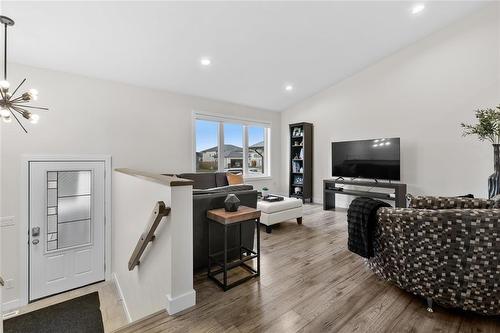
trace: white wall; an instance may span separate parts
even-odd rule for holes
[[[500,105],[500,44],[499,5],[496,3],[384,59],[378,63],[287,110],[282,115],[282,147],[288,147],[288,124],[301,121],[313,122],[314,126],[314,141],[313,194],[315,202],[322,202],[322,179],[331,178],[331,142],[335,141],[391,137],[401,137],[402,181],[408,184],[410,193],[419,194],[454,195],[469,193],[484,197],[487,193],[487,178],[493,171],[492,147],[473,138],[461,138],[460,122],[474,122],[474,109]],[[288,168],[288,151],[282,151],[283,170]],[[339,196],[338,205],[348,205],[344,196]],[[288,183],[287,175],[283,173],[282,182],[284,189]]]
[[[9,302],[9,307],[15,306],[19,295],[18,238],[17,218],[21,209],[19,205],[20,165],[21,154],[112,154],[114,168],[125,167],[160,173],[171,172],[188,172],[192,170],[192,111],[195,110],[261,120],[272,123],[272,169],[273,179],[253,182],[258,187],[267,186],[279,189],[280,147],[280,113],[206,99],[175,94],[163,91],[143,88],[53,71],[12,64],[9,68],[9,79],[13,85],[24,77],[28,78],[26,87],[36,87],[40,92],[40,98],[37,104],[50,107],[50,111],[42,113],[40,123],[35,126],[28,126],[29,134],[24,134],[14,122],[1,127],[1,165],[3,178],[1,207],[3,216],[14,216],[16,225],[3,228],[2,249],[2,272],[7,279],[13,279],[14,289],[4,289],[3,302]]]
[[[141,178],[113,171],[113,247],[112,251],[113,265],[113,276],[123,300],[129,321],[135,321],[141,318],[166,308],[172,314],[195,304],[195,293],[193,289],[193,249],[192,226],[192,185],[171,187]],[[170,214],[161,221],[155,232],[155,240],[149,245],[140,260],[140,265],[129,271],[128,264],[131,254],[148,223],[154,207],[157,201],[163,201],[167,207],[171,208]]]

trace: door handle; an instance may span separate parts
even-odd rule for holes
[[[35,245],[36,245],[40,242],[39,241],[38,239],[34,239],[33,241],[32,239],[32,244]]]
[[[4,287],[2,286],[4,286],[4,281],[2,277],[0,275],[0,286]]]
[[[35,237],[39,236],[40,234],[40,227],[33,227],[32,230],[31,235]]]

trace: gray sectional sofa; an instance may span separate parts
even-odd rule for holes
[[[255,208],[257,205],[257,191],[250,185],[238,185],[230,186],[227,181],[226,174],[222,172],[215,173],[187,173],[179,174],[176,176],[186,179],[194,180],[193,191],[193,259],[194,269],[198,270],[206,268],[208,264],[208,220],[206,216],[208,210],[224,207],[224,201],[228,193],[234,193],[239,199],[242,205]],[[214,223],[212,230],[212,236],[211,240],[212,252],[222,251],[223,247],[223,227]],[[254,238],[255,232],[253,224],[242,225],[242,242],[243,246],[252,249],[254,244]],[[234,227],[229,230],[228,237],[228,248],[230,249],[237,246],[239,239],[239,232],[238,227]],[[236,249],[229,253],[229,259],[234,258],[239,255]]]

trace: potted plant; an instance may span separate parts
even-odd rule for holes
[[[269,189],[267,187],[263,187],[262,190],[262,197],[265,198],[268,196],[269,196]]]
[[[488,108],[490,109],[477,110],[475,113],[478,123],[473,125],[462,123],[461,125],[464,130],[463,132],[463,136],[472,135],[476,135],[481,142],[486,140],[492,143],[494,151],[494,168],[495,172],[488,178],[488,194],[490,199],[500,193],[500,105],[498,105],[495,109]]]

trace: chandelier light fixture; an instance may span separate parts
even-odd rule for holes
[[[22,80],[20,84],[16,87],[12,93],[9,90],[10,84],[7,80],[7,28],[14,25],[14,21],[8,17],[4,16],[0,16],[0,23],[4,25],[4,79],[0,83],[0,116],[4,122],[11,123],[13,117],[26,133],[28,132],[19,119],[18,115],[34,124],[38,123],[39,117],[37,114],[33,114],[31,110],[48,110],[48,108],[35,106],[26,104],[37,99],[38,95],[37,89],[31,89],[23,93],[19,93],[16,98],[16,94],[21,86],[26,82],[26,78]]]

